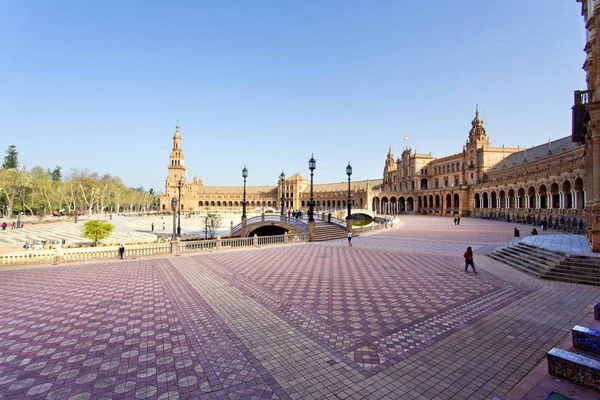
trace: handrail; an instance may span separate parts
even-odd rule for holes
[[[266,215],[257,216],[246,219],[246,226],[256,223],[263,222],[280,222],[297,227],[305,231],[307,231],[308,228],[306,220],[301,219],[297,219],[294,217],[290,217],[278,215],[272,215],[264,214]],[[240,231],[242,227],[242,222],[232,228],[231,233],[233,235]]]
[[[248,238],[235,238],[187,241],[181,242],[177,241],[169,243],[157,243],[125,246],[125,258],[134,258],[146,256],[156,256],[203,251],[218,251],[225,249],[252,247],[300,242],[307,242],[309,238],[308,232],[297,234],[288,234],[260,237],[256,236]],[[79,261],[95,259],[114,259],[119,258],[118,246],[107,246],[105,247],[79,248],[58,248],[54,250],[32,250],[15,253],[0,254],[0,265],[32,264],[53,263],[57,264],[64,261]]]

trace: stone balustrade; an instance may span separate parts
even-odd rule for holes
[[[229,249],[264,246],[308,241],[308,233],[288,234],[271,236],[243,238],[230,238],[224,239],[218,238],[211,240],[183,241],[174,241],[170,243],[159,243],[132,245],[126,245],[125,258],[132,258],[196,252],[205,251],[219,251],[223,249]],[[64,262],[103,259],[119,259],[118,246],[107,246],[105,247],[75,248],[58,248],[54,250],[37,250],[0,254],[0,265],[47,264],[51,263],[56,264]]]

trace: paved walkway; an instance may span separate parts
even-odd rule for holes
[[[0,399],[134,399],[240,398],[307,399],[482,399],[503,398],[588,311],[600,297],[600,287],[540,281],[484,256],[486,252],[511,238],[513,224],[464,218],[458,227],[448,218],[409,216],[401,218],[402,227],[366,236],[355,236],[352,248],[344,240],[156,259],[98,262],[50,267],[0,270]],[[478,274],[465,273],[462,254],[468,244],[474,248]]]

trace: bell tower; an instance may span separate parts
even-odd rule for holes
[[[184,156],[181,149],[181,143],[182,139],[180,133],[180,129],[179,125],[176,125],[176,130],[173,139],[173,148],[170,157],[170,164],[168,168],[168,176],[166,182],[166,196],[173,196],[177,194],[177,183],[181,180],[186,184],[185,175]]]
[[[471,122],[472,126],[465,146],[463,163],[467,166],[465,180],[469,184],[476,184],[480,183],[483,177],[483,173],[485,153],[490,144],[483,124],[484,120],[480,117],[477,106],[475,117]]]

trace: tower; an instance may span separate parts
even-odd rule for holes
[[[464,181],[470,184],[475,184],[480,183],[483,176],[483,170],[485,161],[484,156],[485,151],[490,145],[483,123],[484,123],[483,119],[479,116],[478,107],[476,107],[476,111],[475,118],[471,121],[472,128],[470,129],[468,139],[465,148],[465,158],[463,162],[467,167]]]
[[[177,183],[181,180],[186,184],[185,175],[184,156],[182,152],[181,145],[182,138],[181,138],[179,125],[176,125],[176,130],[173,139],[173,148],[170,157],[170,163],[168,169],[168,176],[166,182],[166,196],[176,196],[178,193]]]

